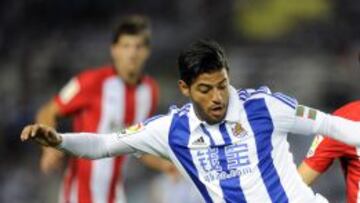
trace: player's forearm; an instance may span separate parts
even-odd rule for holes
[[[298,171],[302,179],[307,185],[311,185],[314,181],[320,174],[320,173],[316,171],[309,166],[304,162],[298,167]]]
[[[42,147],[42,152],[40,162],[40,168],[43,173],[48,174],[53,171],[62,167],[60,167],[62,163],[64,157],[63,153],[50,147]],[[38,111],[35,119],[36,123],[38,123],[49,126],[55,128],[57,127],[57,118],[59,113],[59,109],[58,107],[53,100],[51,100],[42,106]]]
[[[150,168],[151,168],[155,170],[161,171],[165,171],[172,166],[171,162],[159,157],[152,155],[144,155],[139,158],[139,159],[141,162]]]
[[[326,135],[340,141],[350,145],[359,146],[360,146],[360,136],[357,135],[360,134],[360,122],[356,122],[342,118],[340,117],[327,114],[324,118],[319,128],[317,133],[319,134]]]
[[[58,148],[74,156],[92,159],[98,159],[123,154],[132,153],[133,149],[121,141],[121,139],[115,133],[111,134],[104,134],[82,133],[67,133],[62,135],[61,133],[62,141]]]
[[[56,128],[57,123],[57,119],[59,112],[59,110],[57,106],[54,101],[49,101],[49,102],[42,106],[37,113],[35,119],[37,124],[38,123],[42,124]]]

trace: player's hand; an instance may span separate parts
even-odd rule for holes
[[[62,140],[61,136],[57,133],[55,129],[51,127],[39,124],[35,124],[33,125],[29,125],[24,128],[22,132],[20,137],[21,141],[35,140],[38,144],[45,146],[55,147],[59,145],[62,141]]]

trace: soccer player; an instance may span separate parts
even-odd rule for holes
[[[313,183],[316,179],[319,176],[329,168],[335,159],[339,159],[343,170],[346,181],[346,185],[347,203],[360,203],[360,192],[359,188],[360,176],[360,159],[359,148],[347,144],[328,137],[325,137],[321,135],[317,135],[314,140],[309,150],[307,157],[300,166],[298,170],[305,183],[309,185]],[[360,101],[354,101],[340,108],[334,112],[334,115],[356,121],[360,121]],[[353,135],[354,137],[358,136],[354,130]]]
[[[42,125],[30,125],[24,128],[20,137],[22,141],[33,140],[42,145],[53,147],[80,157],[94,159],[138,152],[152,154],[170,159],[184,176],[195,185],[206,202],[264,203],[269,202],[277,203],[288,202],[312,203],[327,202],[322,196],[315,194],[302,180],[293,161],[287,140],[288,132],[307,135],[314,134],[324,134],[352,145],[360,146],[360,137],[353,136],[353,132],[360,132],[360,124],[307,107],[298,104],[295,99],[280,93],[271,93],[267,87],[262,87],[256,90],[244,89],[237,90],[229,84],[229,67],[225,54],[220,46],[214,41],[199,41],[182,51],[178,59],[178,66],[180,74],[179,87],[182,94],[189,98],[190,102],[181,108],[171,107],[168,114],[153,117],[144,122],[118,132],[105,134],[81,133],[58,133],[53,128]]]
[[[84,71],[71,79],[58,94],[40,109],[36,119],[37,123],[45,124],[56,128],[56,121],[58,117],[69,116],[73,118],[73,132],[80,132],[84,131],[102,134],[126,127],[144,120],[154,113],[158,100],[158,87],[156,82],[150,77],[143,74],[142,69],[149,56],[150,50],[150,27],[147,19],[141,16],[128,16],[120,23],[114,34],[111,46],[111,53],[113,64]],[[121,177],[121,170],[124,156],[109,158],[93,161],[80,158],[71,158],[68,162],[60,194],[60,202],[73,203],[101,203],[125,202]],[[56,150],[44,147],[40,163],[41,170],[45,173],[49,173],[58,167],[63,162],[64,154]],[[155,168],[162,169],[172,168],[165,161],[161,161],[149,156],[142,156],[141,160]],[[93,147],[88,144],[88,148]]]

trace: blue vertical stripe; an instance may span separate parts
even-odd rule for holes
[[[219,127],[219,129],[222,135],[225,145],[228,145],[232,143],[231,139],[228,133],[227,132],[226,127],[226,123],[225,121],[221,123]]]
[[[175,114],[172,121],[169,134],[169,145],[171,149],[188,174],[199,190],[206,202],[207,203],[211,203],[213,202],[209,194],[205,185],[200,181],[198,176],[198,172],[193,162],[192,156],[188,147],[189,140],[190,136],[189,123],[187,115],[180,116],[177,114]]]
[[[271,154],[273,148],[271,138],[274,128],[272,119],[269,112],[264,99],[254,99],[246,102],[245,104],[245,108],[247,115],[248,120],[254,133],[255,137],[258,158],[259,160],[258,167],[260,171],[263,181],[266,187],[268,193],[273,203],[288,203],[288,198],[280,181],[279,176],[275,168]]]
[[[223,194],[226,203],[246,203],[246,199],[245,198],[240,184],[240,180],[239,176],[235,176],[235,177],[228,178],[226,179],[220,180],[220,184]],[[222,172],[223,171],[229,174],[230,172],[228,168],[228,165],[226,156],[225,147],[230,144],[231,144],[231,140],[229,135],[226,129],[226,124],[224,121],[221,125],[220,123],[219,129],[225,142],[226,144],[218,147],[220,164],[222,168]]]
[[[203,132],[208,136],[210,140],[211,146],[215,146],[215,143],[211,135],[204,125],[201,123],[200,125]]]

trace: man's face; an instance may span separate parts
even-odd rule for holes
[[[229,80],[227,71],[224,67],[223,69],[210,73],[204,73],[198,76],[189,87],[184,81],[180,80],[179,85],[181,91],[185,96],[190,97],[195,109],[196,114],[200,119],[205,121],[210,124],[218,123],[223,120],[226,115],[228,105],[229,101]]]
[[[128,83],[133,84],[137,82],[142,72],[143,65],[149,57],[150,51],[148,46],[145,42],[145,38],[143,34],[135,35],[125,35],[120,36],[117,43],[113,44],[111,48],[111,52],[114,63],[117,70],[123,79]]]

